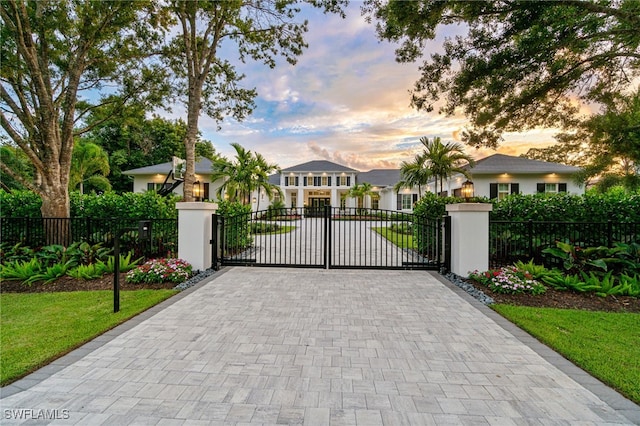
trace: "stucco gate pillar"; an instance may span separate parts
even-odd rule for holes
[[[191,264],[194,270],[205,270],[211,267],[212,249],[210,242],[212,234],[212,214],[216,211],[218,206],[216,203],[200,202],[179,202],[175,204],[178,211],[178,256]]]
[[[489,213],[492,209],[492,205],[485,203],[460,203],[447,205],[446,210],[451,218],[451,272],[462,277],[468,277],[469,273],[475,270],[484,271],[489,270]]]

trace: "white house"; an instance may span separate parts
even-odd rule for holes
[[[520,193],[525,194],[566,192],[567,193],[580,194],[584,193],[584,188],[577,184],[573,178],[580,168],[566,165],[500,154],[495,154],[477,161],[473,168],[467,167],[472,177],[475,195],[480,197],[495,198],[501,199],[507,195]],[[445,181],[443,187],[443,192],[449,195],[461,196],[461,188],[466,179],[463,175],[457,174]],[[436,190],[432,182],[429,186],[429,190],[433,192],[440,192],[440,184]]]
[[[168,191],[179,195],[183,195],[183,183],[181,175],[175,171],[175,162],[168,162],[134,169],[122,172],[122,173],[133,177],[133,192],[156,191]],[[198,199],[212,199],[216,198],[216,192],[220,187],[222,182],[211,182],[212,164],[209,159],[203,158],[195,163],[195,173],[196,181],[193,188],[194,192],[194,196]]]
[[[363,172],[325,160],[315,160],[283,169],[280,173],[270,176],[270,183],[279,186],[282,191],[284,204],[288,207],[320,207],[326,205],[334,207],[361,207],[388,210],[411,211],[419,196],[418,188],[404,189],[397,192],[393,188],[400,179],[400,169],[376,169]],[[564,192],[582,194],[585,189],[574,182],[573,177],[580,169],[576,167],[500,154],[495,154],[477,161],[471,172],[476,197],[501,198],[512,193],[532,194],[540,192]],[[182,181],[174,172],[173,162],[135,169],[123,172],[134,178],[134,193],[149,190],[163,190],[182,194]],[[196,163],[196,181],[193,194],[199,199],[214,199],[221,182],[211,182],[211,162],[207,159],[202,159]],[[443,182],[442,189],[446,195],[460,196],[462,185],[467,179],[461,174],[450,177]],[[346,196],[352,186],[366,182],[372,185],[372,195],[359,200]],[[266,193],[262,192],[251,195],[254,210],[267,208],[270,203]],[[436,188],[432,180],[422,191],[440,192],[440,182]]]

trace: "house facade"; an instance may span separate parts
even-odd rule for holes
[[[365,208],[411,212],[420,195],[426,192],[441,193],[460,197],[462,184],[468,179],[461,174],[452,176],[441,183],[434,180],[424,187],[402,189],[397,192],[393,189],[400,180],[400,169],[375,169],[363,172],[326,160],[315,160],[283,169],[280,173],[270,176],[270,183],[279,186],[282,192],[282,200],[287,207],[321,207],[327,205],[344,208]],[[473,179],[475,196],[500,199],[514,193],[531,194],[543,192],[564,192],[576,194],[583,194],[585,189],[575,183],[573,178],[580,168],[500,154],[495,154],[477,161],[475,167],[468,169]],[[176,176],[172,161],[162,164],[135,169],[124,172],[134,178],[133,192],[168,190],[178,194],[183,194],[183,186],[180,176]],[[197,199],[215,199],[222,182],[211,182],[211,162],[207,159],[202,159],[196,163],[196,182],[193,192]],[[269,197],[261,190],[251,195],[253,210],[266,209],[270,204]],[[360,199],[347,196],[351,187],[368,182],[372,187],[370,195]]]
[[[466,168],[471,173],[475,196],[501,199],[511,194],[560,193],[584,194],[584,189],[574,181],[574,176],[579,172],[580,168],[561,164],[529,159],[501,154],[495,154],[477,161],[473,168]],[[443,190],[447,195],[460,196],[462,184],[467,180],[463,175],[457,174],[446,180],[443,186]],[[440,192],[439,183],[437,190],[432,182],[428,187],[431,192]]]
[[[125,171],[122,173],[133,178],[133,192],[157,191],[168,191],[180,195],[184,194],[182,176],[180,172],[176,170],[176,165],[175,161],[168,162]],[[216,199],[216,194],[223,181],[211,182],[212,167],[212,163],[209,159],[203,158],[195,163],[195,172],[196,182],[194,183],[193,192],[197,200]]]

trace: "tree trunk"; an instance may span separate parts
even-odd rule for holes
[[[47,245],[56,244],[62,245],[66,247],[71,244],[69,194],[68,187],[62,185],[56,188],[48,188],[43,190],[41,194],[42,202],[41,210],[43,221],[44,233]]]
[[[198,124],[201,107],[201,86],[196,83],[192,83],[189,92],[188,108],[187,129],[185,139],[186,165],[183,186],[184,197],[183,201],[188,202],[194,201],[193,190],[193,185],[195,181],[195,146],[198,134]]]

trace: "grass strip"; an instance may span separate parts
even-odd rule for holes
[[[621,393],[636,403],[640,403],[640,314],[598,312],[566,309],[540,308],[497,304],[492,306],[496,311],[592,375]]]
[[[413,239],[413,235],[410,235],[396,232],[387,227],[372,227],[371,229],[382,236],[388,240],[392,243],[400,248],[408,248],[412,249],[415,248]]]
[[[0,372],[0,385],[4,386],[47,364],[108,330],[177,293],[173,290],[150,290],[123,291],[120,294],[120,312],[113,314],[113,291],[96,291],[35,293],[5,293],[0,296],[0,320],[1,325],[0,342],[1,355]]]
[[[256,232],[252,232],[252,234],[257,235],[265,235],[278,234],[282,234],[291,232],[297,228],[296,226],[282,225],[276,231]]]

